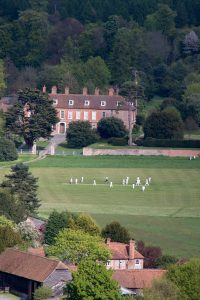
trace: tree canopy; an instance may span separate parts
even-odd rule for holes
[[[105,238],[110,238],[111,240],[111,241],[115,242],[128,243],[131,238],[131,236],[128,230],[124,227],[118,222],[116,221],[114,221],[109,224],[106,225],[105,228],[102,229],[102,236]]]

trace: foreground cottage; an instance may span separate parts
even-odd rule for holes
[[[27,296],[27,299],[32,299],[34,291],[40,286],[44,285],[48,286],[52,289],[54,296],[58,296],[62,295],[63,289],[67,282],[72,279],[71,274],[69,270],[67,265],[59,261],[47,258],[29,253],[21,251],[14,249],[6,249],[0,256],[0,287],[9,287],[11,291],[16,291],[19,295],[23,295]]]
[[[156,269],[149,269],[133,270],[128,269],[124,270],[114,270],[113,275],[113,279],[117,281],[119,283],[121,290],[122,294],[127,295],[127,294],[131,294],[135,295],[138,294],[142,294],[142,290],[145,288],[151,288],[152,284],[153,284],[154,280],[159,279],[166,273],[166,270]]]
[[[128,244],[126,244],[118,242],[112,242],[110,238],[108,238],[106,242],[106,245],[111,252],[112,258],[108,261],[107,262],[107,269],[117,270],[120,269],[143,269],[144,260],[144,256],[135,249],[135,242],[131,239]]]
[[[63,94],[57,93],[57,87],[53,86],[51,92],[49,96],[53,101],[55,108],[57,109],[59,121],[54,128],[54,134],[64,134],[70,122],[79,120],[84,121],[89,121],[94,129],[95,127],[96,129],[98,121],[102,119],[102,118],[114,116],[120,118],[124,123],[127,128],[129,127],[129,121],[132,128],[134,126],[136,119],[136,109],[135,105],[129,104],[126,102],[122,96],[118,95],[118,92],[111,88],[108,91],[108,95],[101,95],[100,90],[96,87],[94,95],[89,95],[86,86],[83,90],[82,94],[71,94],[67,86]],[[43,92],[46,93],[46,86],[43,87]]]

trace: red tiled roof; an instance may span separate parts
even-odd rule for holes
[[[117,242],[111,242],[108,244],[106,244],[109,249],[112,253],[112,259],[129,259],[129,246],[130,245]],[[142,259],[145,257],[141,254],[136,250],[134,250],[134,258],[137,259]]]
[[[126,269],[127,270],[115,270],[112,277],[119,283],[122,287],[130,289],[140,289],[147,288],[151,287],[154,280],[157,279],[161,278],[166,272],[166,270],[152,269],[131,270],[130,270]]]
[[[14,249],[6,249],[0,256],[0,272],[4,272],[39,282],[43,282],[55,269],[59,270],[60,269],[69,269],[66,265],[59,261],[50,259],[41,256],[30,254],[32,253],[24,252]]]
[[[119,106],[117,106],[117,102],[120,103],[120,110],[128,110],[128,105],[122,96],[118,95],[108,96],[110,95],[85,95],[87,96],[80,94],[68,94],[70,95],[62,94],[49,94],[50,98],[53,99],[57,99],[58,103],[57,102],[56,108],[64,109],[88,109],[109,110],[115,110],[119,109]],[[101,101],[106,101],[106,105],[105,106],[101,106]],[[73,100],[74,104],[73,105],[69,105],[69,100]],[[84,105],[85,100],[89,100],[89,105]],[[134,106],[133,106],[132,110],[135,110]]]

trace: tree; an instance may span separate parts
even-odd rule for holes
[[[33,176],[29,171],[29,167],[28,166],[21,163],[15,165],[11,167],[11,174],[5,175],[6,179],[1,183],[1,187],[11,192],[11,194],[17,197],[19,205],[23,207],[25,210],[25,214],[24,216],[32,213],[36,213],[40,205],[40,202],[37,196],[37,191],[38,187],[37,183],[38,179]]]
[[[182,265],[177,265],[171,266],[171,267],[168,271],[167,276],[180,290],[182,295],[184,296],[185,295],[187,299],[194,300],[199,300],[200,298],[200,287],[199,283],[200,273],[200,259],[194,259]]]
[[[79,264],[83,259],[87,258],[96,261],[96,260],[105,262],[110,256],[109,252],[99,236],[91,236],[90,234],[86,233],[81,230],[64,229],[60,231],[55,239],[55,243],[47,249],[48,255],[52,255],[57,257],[62,260],[67,260],[73,263]]]
[[[106,299],[113,300],[120,300],[122,299],[117,282],[111,279],[112,271],[106,269],[106,268],[103,264],[93,261],[85,260],[80,263],[78,270],[78,272],[73,273],[73,280],[68,284],[66,288],[69,300],[108,300]]]
[[[2,96],[6,88],[5,77],[5,75],[4,64],[2,60],[0,60],[0,96]]]
[[[162,255],[162,256],[158,258],[156,264],[158,268],[166,269],[173,264],[177,263],[178,262],[178,258],[174,257],[176,256],[166,255]]]
[[[13,195],[9,190],[4,188],[0,188],[0,215],[5,215],[8,219],[12,220],[17,223],[23,220],[25,215],[26,215],[26,211],[24,206],[19,200],[17,195]]]
[[[82,213],[78,215],[78,216],[75,220],[75,229],[78,229],[84,231],[85,233],[89,233],[91,235],[100,235],[100,229],[99,227],[91,216],[85,213]],[[73,229],[71,226],[69,227]]]
[[[0,140],[0,161],[12,161],[17,159],[18,157],[18,155],[14,142],[11,140],[1,137]]]
[[[21,243],[22,241],[20,234],[14,229],[12,227],[8,226],[0,225],[0,253],[6,249],[8,247],[12,247],[16,245]]]
[[[108,118],[103,118],[98,122],[97,126],[97,130],[101,137],[106,139],[112,137],[123,137],[126,135],[127,131],[123,122],[121,119],[114,117],[106,117]]]
[[[45,230],[45,238],[44,236],[45,241],[48,245],[52,245],[55,241],[54,240],[55,238],[62,229],[69,227],[70,221],[73,217],[72,214],[67,211],[60,212],[60,213],[55,210],[51,213],[50,213],[47,224]]]
[[[111,240],[111,241],[115,242],[128,243],[131,238],[129,231],[118,222],[114,221],[109,224],[106,225],[105,228],[102,229],[102,236],[105,238],[110,238]]]
[[[41,237],[41,236],[37,229],[29,222],[27,221],[23,221],[25,222],[21,222],[17,225],[17,229],[21,236],[23,240],[28,242],[33,247],[38,244]]]
[[[162,256],[162,252],[160,247],[150,246],[145,246],[144,242],[142,241],[138,241],[137,244],[137,250],[145,257],[144,262],[144,267],[147,268],[153,268],[157,267],[157,262]]]
[[[144,137],[146,138],[150,137],[152,138],[163,139],[182,139],[183,137],[183,123],[179,115],[176,111],[153,111],[147,118],[144,124]]]
[[[20,91],[18,101],[13,107],[8,110],[6,117],[6,126],[8,129],[8,131],[18,134],[23,137],[27,145],[32,146],[35,141],[41,137],[46,138],[50,138],[52,131],[52,125],[54,125],[58,122],[57,113],[56,109],[53,106],[53,100],[50,100],[47,94],[44,94],[40,91],[36,89],[34,90],[27,88],[27,89]]]
[[[155,300],[153,299],[160,300],[175,300],[182,299],[182,300],[186,299],[181,297],[181,293],[177,286],[172,282],[169,280],[165,278],[161,278],[161,279],[154,281],[152,287],[147,289],[144,289],[144,300]]]
[[[93,130],[89,121],[75,121],[70,123],[68,129],[67,128],[66,138],[68,143],[68,147],[73,148],[81,148],[87,146],[96,142],[97,138],[97,137],[94,130]]]
[[[9,227],[13,229],[17,228],[16,227],[16,224],[11,220],[7,218],[5,217],[7,216],[1,215],[0,216],[0,226],[4,226]]]
[[[43,285],[45,286],[41,286],[35,290],[34,295],[34,300],[43,300],[51,298],[53,295],[52,289],[50,287]]]

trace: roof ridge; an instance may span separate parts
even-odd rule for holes
[[[45,259],[50,261],[59,262],[57,263],[61,262],[60,260],[56,259],[52,259],[45,256],[37,255],[39,254],[34,254],[30,252],[17,249],[13,248],[8,248],[4,251],[10,250],[26,254],[39,257],[43,259]],[[36,249],[38,248],[33,248]]]

